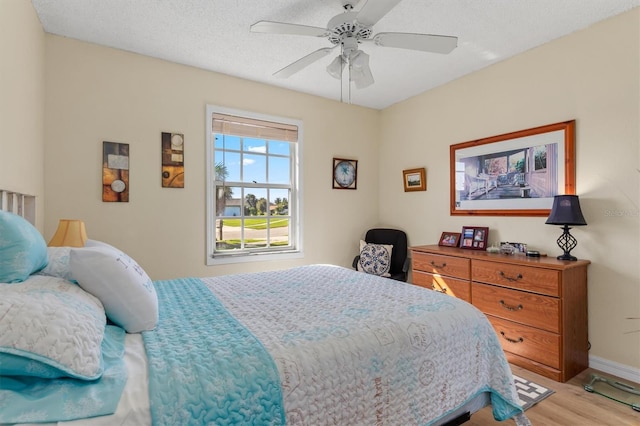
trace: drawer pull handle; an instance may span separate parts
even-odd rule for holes
[[[518,304],[518,306],[512,306],[505,303],[504,300],[500,300],[499,302],[502,307],[507,310],[512,311],[518,311],[523,309],[523,305],[522,304]]]
[[[433,261],[430,262],[430,263],[433,267],[438,268],[445,268],[446,266],[446,262],[444,262],[440,265],[437,264]]]
[[[517,339],[518,340],[507,337],[503,331],[500,332],[500,333],[504,339],[511,343],[521,343],[525,340],[521,337],[520,337]]]
[[[435,285],[432,285],[432,290],[442,293],[446,294],[447,292],[447,288],[445,287],[440,288],[442,289],[437,289]]]
[[[504,272],[500,270],[499,275],[502,277],[511,282],[517,281],[523,278],[522,274],[519,273],[516,277],[512,277],[506,276]]]

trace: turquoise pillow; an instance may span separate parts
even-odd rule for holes
[[[7,376],[30,376],[49,379],[65,377],[72,377],[87,380],[92,380],[99,377],[102,373],[100,370],[98,377],[87,377],[76,375],[74,372],[64,368],[59,368],[54,365],[49,365],[49,360],[42,361],[19,355],[8,353],[4,353],[0,352],[0,374]]]
[[[40,270],[46,266],[48,261],[46,242],[40,233],[33,225],[23,218],[13,213],[0,211],[0,283],[13,283],[25,281],[31,274]]]

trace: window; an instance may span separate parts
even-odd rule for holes
[[[211,264],[290,257],[302,256],[300,185],[300,160],[302,125],[300,121],[257,114],[213,106],[207,106],[207,264]]]

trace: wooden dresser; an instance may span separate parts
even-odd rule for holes
[[[495,329],[509,362],[557,381],[565,382],[588,367],[587,268],[590,262],[586,260],[570,261],[560,261],[553,257],[532,258],[521,255],[505,255],[433,245],[411,247],[412,259],[412,283],[466,300],[486,314]]]

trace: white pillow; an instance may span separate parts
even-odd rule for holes
[[[367,243],[360,239],[360,257],[357,266],[357,270],[372,274],[386,277],[390,277],[391,256],[392,254],[393,245],[387,245]]]
[[[107,316],[111,321],[120,326],[130,333],[134,333],[154,329],[158,321],[158,301],[153,283],[147,274],[131,257],[107,244],[71,249],[70,264],[73,277],[83,289],[97,297],[103,303]]]
[[[61,278],[36,275],[33,275],[20,284],[0,284],[0,374],[52,378],[68,376],[80,379],[93,380],[101,377],[103,371],[101,346],[106,323],[105,312],[100,301],[77,286]]]
[[[118,249],[113,246],[101,241],[89,239],[85,241],[85,247],[91,247],[96,248],[94,247],[103,248],[107,248],[115,251],[119,251]]]

